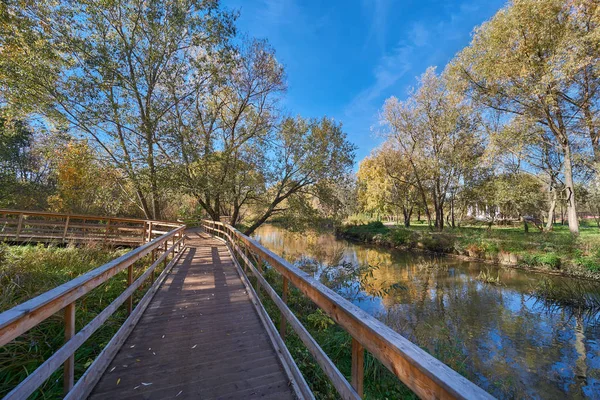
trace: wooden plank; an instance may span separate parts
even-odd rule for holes
[[[20,214],[19,217],[17,229],[15,237],[15,240],[19,240],[19,236],[22,228],[23,218],[24,218],[23,214]]]
[[[68,215],[65,221],[63,233],[62,240],[64,242],[66,238],[67,234],[67,233],[69,226],[70,217]]]
[[[362,345],[354,338],[352,339],[351,362],[351,382],[353,387],[362,399],[363,394],[364,382],[364,349]]]
[[[0,347],[27,331],[66,306],[80,298],[124,269],[160,246],[172,235],[185,228],[181,226],[170,233],[136,249],[108,263],[55,288],[0,314]]]
[[[492,396],[378,320],[351,303],[307,274],[232,227],[228,227],[235,235],[237,239],[248,245],[251,250],[266,261],[324,311],[353,337],[357,339],[365,348],[421,398],[430,399],[492,399]],[[211,221],[204,222],[212,226],[222,226],[222,224]]]
[[[285,340],[286,334],[286,330],[287,324],[285,316],[283,312],[280,312],[280,324],[279,328],[280,336],[281,336],[283,340]],[[283,282],[282,283],[282,299],[283,303],[287,304],[288,288],[288,282],[290,282],[286,279],[288,278],[282,277]]]
[[[75,333],[75,303],[71,303],[65,307],[64,311],[65,339],[65,343],[69,342]],[[63,381],[63,390],[64,394],[68,393],[72,388],[74,384],[74,354],[70,354],[72,355],[66,360],[64,364]]]

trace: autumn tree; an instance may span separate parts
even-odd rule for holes
[[[597,125],[599,53],[598,24],[599,16],[597,2],[586,0],[565,1],[561,0],[536,1],[532,0],[515,0],[500,11],[488,22],[477,28],[471,44],[460,53],[451,68],[465,83],[470,96],[478,103],[499,111],[510,117],[516,116],[541,125],[560,149],[563,157],[562,170],[568,206],[569,227],[572,233],[578,234],[574,172],[574,146],[580,132],[586,130],[594,151],[597,152]]]
[[[388,129],[388,143],[408,164],[430,225],[432,220],[431,209],[434,213],[434,227],[441,231],[444,226],[444,207],[451,191],[477,162],[482,152],[482,143],[478,128],[478,115],[461,94],[449,89],[445,76],[436,75],[435,68],[430,68],[422,75],[418,87],[406,101],[400,101],[394,97],[387,100],[382,112],[383,122]]]

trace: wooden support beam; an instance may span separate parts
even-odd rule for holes
[[[352,350],[351,373],[351,383],[353,387],[361,398],[363,397],[364,377],[364,349],[360,342],[353,338],[352,341]]]
[[[65,341],[68,342],[75,334],[75,302],[72,302],[64,308]],[[63,382],[63,391],[65,395],[73,388],[74,382],[74,354],[71,354],[69,358],[65,361],[64,365]]]
[[[283,312],[284,311],[280,311],[280,319],[279,332],[282,339],[285,340],[286,334],[287,321]],[[288,291],[288,280],[286,277],[282,277],[283,281],[282,296],[282,300],[286,305],[287,303]]]
[[[70,218],[70,216],[67,216],[65,223],[63,232],[62,241],[63,243],[66,242],[66,238],[69,226]]]
[[[133,281],[133,264],[130,264],[128,267],[127,287],[131,286],[131,285]],[[127,301],[128,315],[130,315],[133,309],[133,295],[129,296]]]
[[[19,216],[17,229],[15,239],[17,242],[19,239],[19,238],[22,228],[23,220],[24,216],[23,213],[20,213]]]

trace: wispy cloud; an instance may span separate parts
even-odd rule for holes
[[[387,25],[389,10],[391,4],[391,0],[363,0],[362,4],[364,12],[369,20],[369,29],[364,46],[370,46],[374,42],[383,55],[384,51],[385,53],[386,43]]]

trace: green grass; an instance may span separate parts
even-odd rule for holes
[[[337,229],[338,235],[348,239],[394,247],[412,249],[416,248],[441,253],[450,253],[464,255],[494,261],[503,261],[503,256],[510,254],[516,256],[519,265],[542,270],[562,271],[576,275],[591,277],[600,277],[600,229],[594,226],[582,226],[578,237],[571,236],[567,226],[555,225],[552,232],[544,232],[532,229],[526,234],[522,227],[493,226],[491,230],[484,226],[448,227],[442,232],[432,232],[427,225],[415,225],[408,228],[385,225],[380,222],[371,222],[364,224],[348,224]]]
[[[116,249],[90,245],[81,247],[8,246],[0,242],[0,312],[8,309],[72,279],[113,259],[127,252],[131,249]],[[6,394],[64,344],[64,324],[63,315],[60,311],[0,349],[0,397]],[[127,276],[125,271],[118,274],[76,302],[76,331],[80,330],[88,323],[126,288]],[[127,317],[125,304],[97,331],[90,338],[75,354],[75,380],[79,378],[102,350]],[[55,399],[62,398],[62,367],[52,375],[30,398],[35,399]],[[150,263],[147,257],[134,264],[134,277],[139,276]],[[143,295],[149,285],[144,285],[142,290],[138,290],[134,296],[134,305]]]

